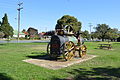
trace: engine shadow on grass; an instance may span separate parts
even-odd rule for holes
[[[62,59],[60,58],[51,58],[50,55],[44,52],[40,53],[41,52],[32,52],[31,55],[26,56],[33,59],[37,59],[50,60],[55,61],[59,59]]]
[[[0,43],[0,47],[1,46],[7,45],[5,44]]]
[[[5,73],[0,73],[0,80],[14,80],[14,79],[10,77]]]
[[[48,56],[48,54],[44,52],[40,53],[41,52],[32,52],[31,54],[27,56],[27,57],[35,59],[46,59]]]
[[[74,68],[71,72],[67,72],[70,74],[75,75],[75,77],[71,79],[65,79],[53,78],[53,80],[120,80],[120,68],[114,68],[110,66],[106,67],[103,67],[91,68],[91,70],[87,70],[83,68],[75,69]]]

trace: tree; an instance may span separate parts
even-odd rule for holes
[[[26,34],[25,35],[25,39],[28,39],[29,33],[24,29],[23,28],[22,33]]]
[[[0,27],[1,25],[1,20],[0,22]]]
[[[88,31],[86,30],[84,31],[83,31],[81,36],[84,38],[89,39],[90,36]]]
[[[114,28],[115,29],[109,29],[107,33],[106,34],[107,39],[111,39],[109,40],[114,41],[119,37],[118,29]]]
[[[96,28],[95,26],[96,32],[94,32],[98,34],[98,38],[103,40],[101,41],[104,41],[105,38],[106,40],[106,36],[109,29],[110,31],[109,25],[103,24],[98,24]]]
[[[3,38],[5,34],[4,33],[0,31],[0,38]]]
[[[1,26],[0,27],[0,31],[1,31],[5,34],[4,37],[7,38],[12,37],[14,33],[13,32],[13,28],[12,27],[8,22],[7,14],[6,13],[2,19]]]
[[[77,18],[73,17],[75,16],[64,15],[64,16],[57,20],[57,23],[55,29],[63,29],[67,26],[71,26],[72,27],[74,32],[76,32],[80,31],[81,27],[81,22],[78,21]]]
[[[98,33],[94,32],[91,32],[91,38],[93,39],[98,38]]]
[[[25,28],[24,30],[23,28],[22,33],[26,32]]]

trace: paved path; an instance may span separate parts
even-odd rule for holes
[[[6,41],[4,40],[0,40],[0,43],[41,43],[48,42],[50,41],[38,40],[21,40],[17,41],[17,40]]]

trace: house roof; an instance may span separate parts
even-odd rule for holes
[[[19,33],[17,32],[19,31],[15,30],[13,31],[14,35],[17,35]],[[21,32],[19,34],[23,35],[25,34]]]

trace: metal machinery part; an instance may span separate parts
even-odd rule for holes
[[[80,49],[81,51],[81,57],[84,55],[86,55],[87,49],[87,47],[85,45],[81,45]]]
[[[82,56],[86,55],[87,51],[87,47],[86,46],[82,44],[83,45],[77,46],[76,45],[75,51],[78,51],[79,57],[84,57]]]
[[[75,53],[75,46],[73,42],[72,41],[68,41],[67,43],[66,41],[64,45],[63,56],[66,61],[72,59],[74,57]]]
[[[47,52],[52,59],[58,59],[56,58],[62,55],[63,55],[63,57],[67,62],[67,60],[71,60],[75,55],[75,52],[78,51],[79,57],[81,57],[86,54],[87,47],[84,45],[79,45],[77,44],[78,42],[77,38],[73,36],[67,36],[55,35],[51,37],[51,40],[47,47]]]
[[[60,56],[63,52],[64,44],[65,42],[69,41],[68,37],[66,36],[54,35],[53,37],[52,35],[49,45],[48,43],[47,52],[49,54],[51,58],[55,59]]]

